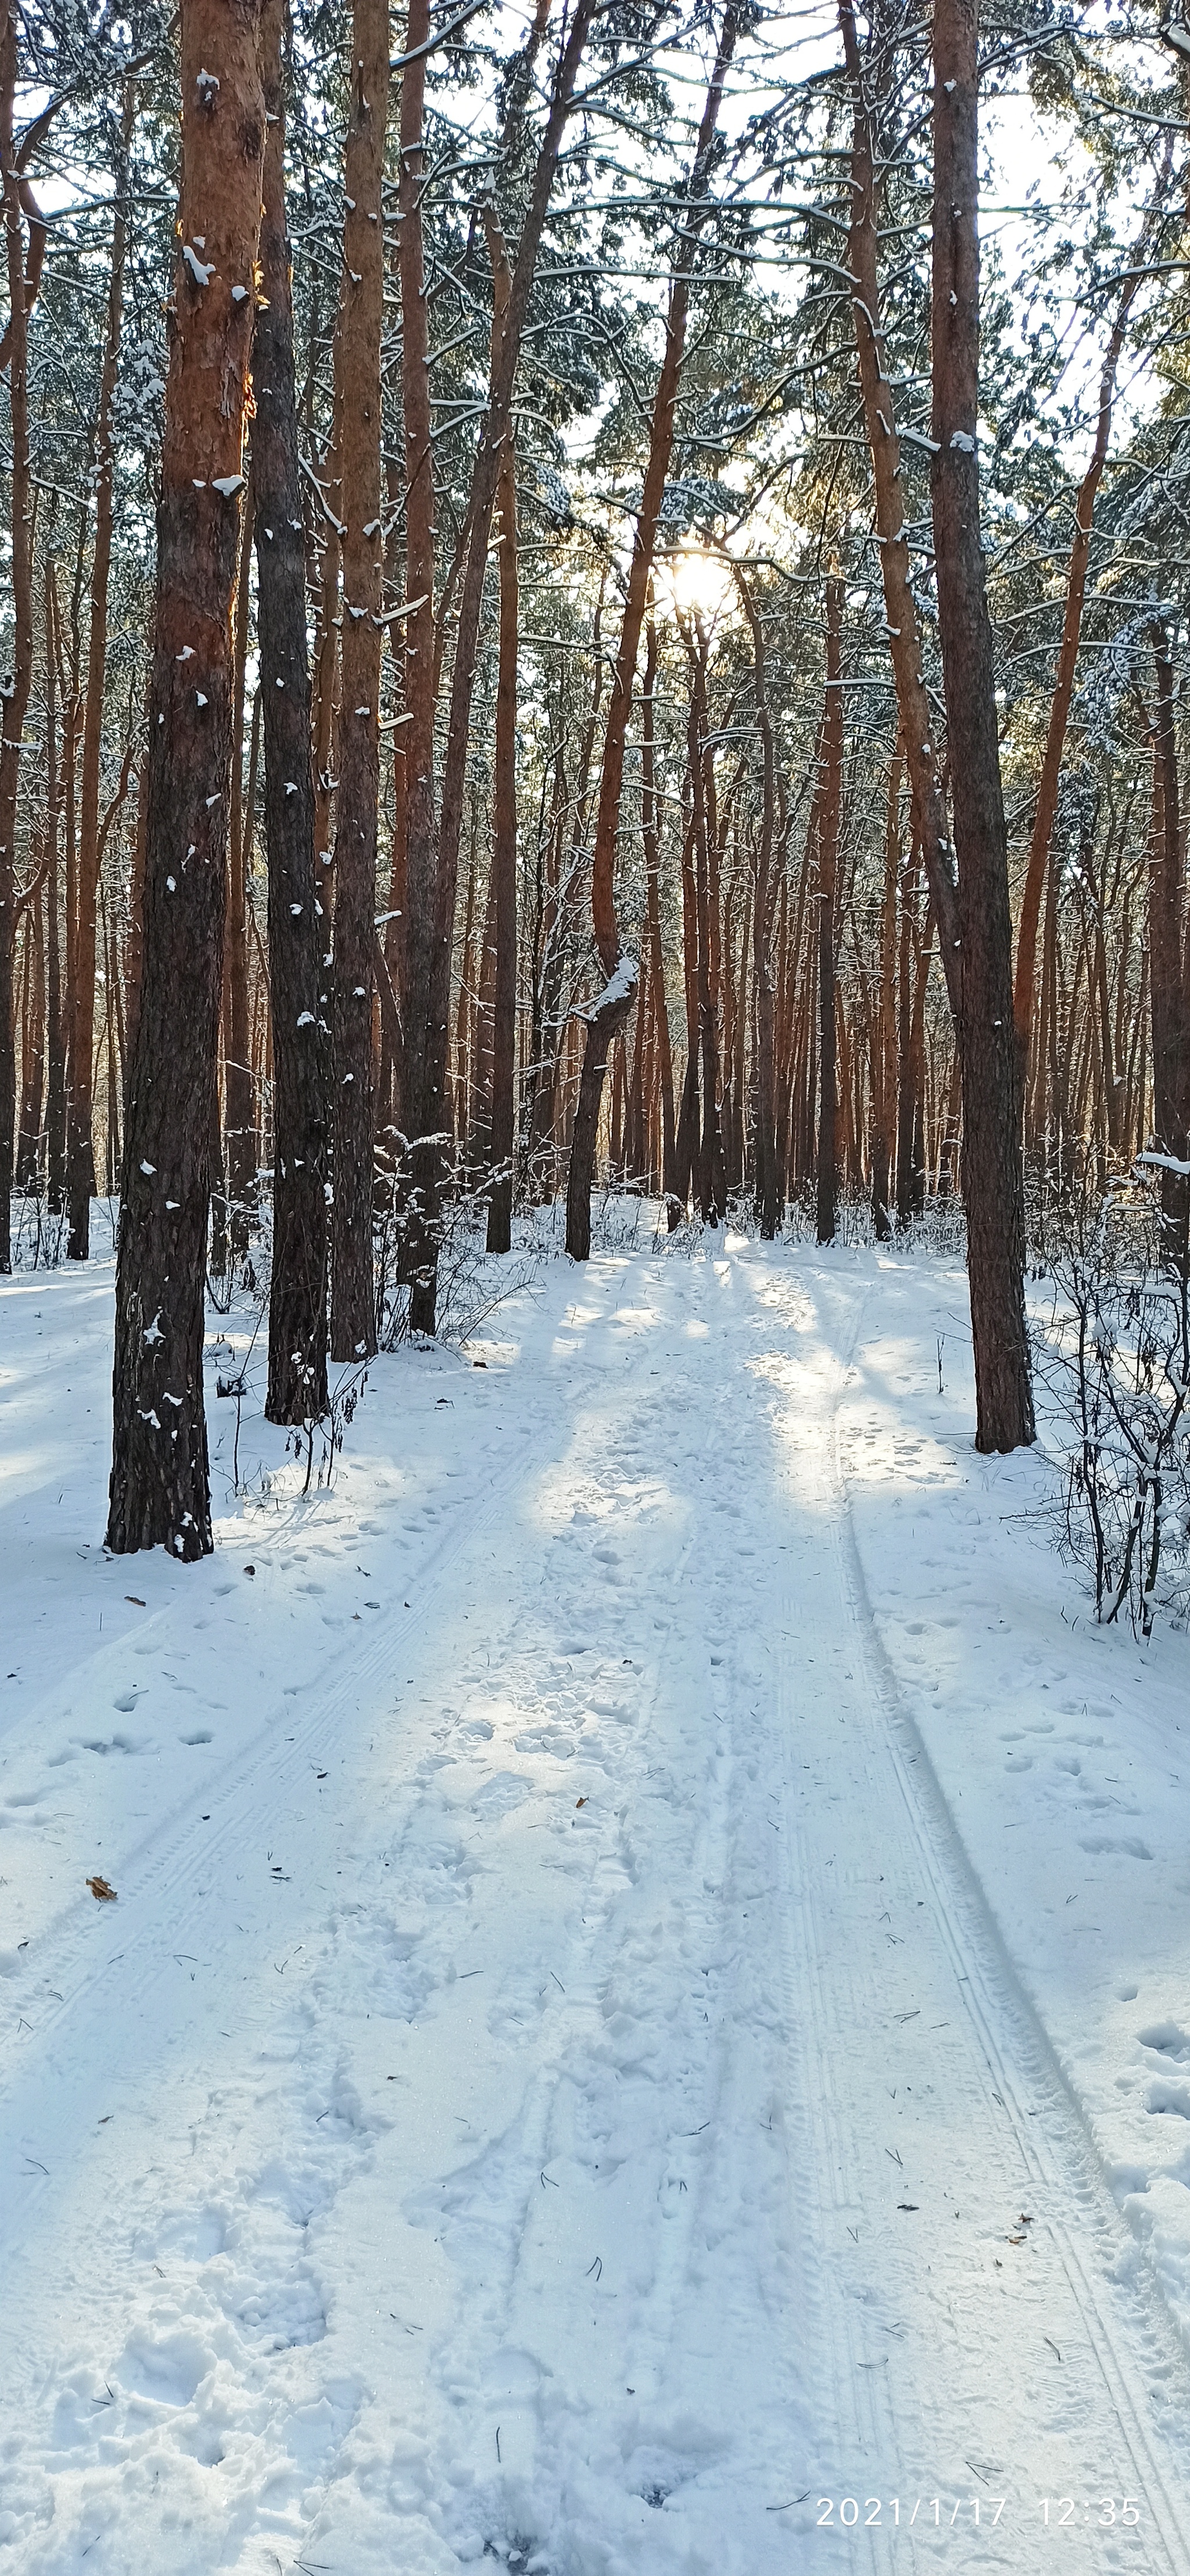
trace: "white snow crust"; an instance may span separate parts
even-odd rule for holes
[[[262,1417],[263,1351],[252,1352],[233,1494],[234,1409],[213,1387],[248,1359],[242,1317],[209,1352],[218,1547],[201,1567],[103,1553],[113,1323],[110,1263],[0,1282],[0,2280],[0,2576],[439,2575],[484,2562],[554,2576],[791,2576],[812,2568],[1185,2569],[1190,2316],[1190,1813],[1186,1639],[1102,1630],[1027,1514],[1048,1486],[1040,1456],[976,1457],[965,1278],[937,1260],[762,1247],[729,1235],[706,1249],[549,1263],[466,1353],[409,1349],[375,1363],[330,1494],[313,1494]]]

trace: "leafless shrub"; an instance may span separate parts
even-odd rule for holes
[[[1174,1224],[1161,1206],[1161,1185],[1150,1170],[1142,1167],[1070,1218],[1064,1248],[1052,1256],[1049,1304],[1034,1321],[1035,1367],[1045,1436],[1060,1470],[1059,1541],[1065,1552],[1091,1575],[1097,1618],[1111,1623],[1124,1611],[1146,1636],[1159,1606],[1180,1620],[1190,1615],[1190,1283],[1185,1224]]]

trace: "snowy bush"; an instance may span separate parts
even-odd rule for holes
[[[1190,1277],[1184,1226],[1175,1230],[1162,1213],[1159,1182],[1140,1166],[1071,1225],[1067,1245],[1053,1260],[1049,1304],[1035,1320],[1035,1368],[1043,1428],[1061,1471],[1060,1544],[1092,1576],[1097,1617],[1114,1622],[1123,1609],[1147,1636],[1158,1606],[1183,1619],[1190,1613]]]

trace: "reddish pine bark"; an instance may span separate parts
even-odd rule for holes
[[[228,892],[224,966],[224,1146],[231,1260],[243,1260],[247,1255],[257,1179],[255,1096],[250,1051],[248,896],[248,854],[252,831],[260,691],[254,709],[247,807],[244,798],[243,759],[249,612],[249,581],[253,535],[255,464],[253,457],[242,513],[233,668],[233,732],[229,816]]]
[[[259,0],[181,0],[182,169],[157,533],[158,556],[151,687],[142,982],[126,1129],[117,1265],[113,1459],[107,1544],[116,1554],[163,1544],[182,1560],[212,1550],[203,1371],[204,1288],[212,1116],[222,972],[232,717],[232,631],[265,126],[259,71]]]
[[[2,173],[10,314],[7,355],[10,372],[12,459],[11,503],[14,640],[12,689],[2,703],[3,737],[0,747],[0,1274],[11,1270],[11,1207],[16,1089],[13,977],[17,901],[16,862],[17,791],[21,745],[32,677],[33,629],[30,466],[27,385],[28,317],[20,187],[13,161],[13,117],[17,70],[16,17],[7,0],[0,0],[0,169]]]
[[[494,756],[493,876],[495,892],[495,960],[490,1161],[493,1176],[488,1210],[487,1249],[493,1253],[510,1251],[515,1129],[517,910],[516,710],[518,639],[518,576],[515,462],[510,438],[501,470],[499,493],[501,537],[499,564],[499,665]]]
[[[333,1195],[331,1243],[331,1356],[338,1361],[361,1360],[377,1349],[372,1247],[373,1125],[372,1023],[375,982],[375,935],[382,581],[380,358],[383,310],[382,180],[388,97],[389,19],[387,0],[354,0],[351,104],[345,163],[344,261],[339,343],[343,617],[341,637],[341,732],[336,820],[333,997]]]
[[[1173,662],[1168,633],[1158,622],[1152,632],[1156,679],[1156,710],[1153,730],[1155,787],[1149,887],[1149,965],[1154,1132],[1158,1150],[1180,1161],[1186,1160],[1190,1078],[1190,1032],[1184,987],[1182,878],[1184,861],[1181,828]],[[1169,1172],[1163,1176],[1162,1200],[1167,1220],[1175,1224],[1184,1241],[1189,1192],[1184,1178]]]
[[[77,916],[68,1126],[69,1258],[84,1260],[89,1257],[89,1213],[95,1182],[93,1147],[93,1071],[99,869],[100,767],[104,705],[109,584],[114,522],[114,466],[112,412],[120,350],[127,229],[128,162],[135,110],[135,85],[130,79],[125,85],[95,446],[95,527],[90,589],[90,622],[86,695],[84,710],[77,877]]]
[[[283,48],[287,0],[264,0],[261,31],[263,88],[268,116],[260,250],[262,303],[255,326],[253,465],[261,696],[264,704],[265,826],[268,879],[268,941],[273,1037],[273,1232],[266,1415],[274,1422],[294,1425],[320,1418],[326,1409],[327,1293],[327,1033],[319,1001],[320,919],[314,850],[315,813],[303,531],[294,370],[291,257],[285,204]]]
[[[837,868],[841,815],[843,752],[843,693],[841,653],[842,585],[833,574],[826,582],[826,691],[822,731],[822,776],[818,836],[819,909],[818,936],[819,1062],[820,1105],[817,1162],[817,1238],[820,1243],[833,1242],[836,1226],[837,1168],[837,1046],[835,965]]]
[[[1018,1058],[1012,1011],[1012,951],[1005,820],[1000,772],[992,640],[980,533],[977,437],[979,346],[977,0],[936,0],[934,24],[933,454],[931,474],[938,605],[959,880],[958,903],[961,974],[959,1033],[964,1069],[964,1195],[975,1366],[978,1450],[1007,1451],[1034,1439],[1034,1427],[1023,1287],[1024,1225]]]

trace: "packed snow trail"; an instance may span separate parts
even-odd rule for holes
[[[557,1263],[497,1323],[480,1371],[438,1352],[380,1362],[337,1493],[303,1503],[284,1476],[198,1570],[140,1558],[88,1569],[117,1637],[41,1639],[32,1694],[4,1735],[0,2231],[4,2325],[0,2563],[35,2576],[259,2576],[292,2566],[346,2576],[434,2576],[484,2558],[547,2576],[781,2576],[813,2567],[1186,2570],[1187,2375],[1181,2343],[1106,2183],[1079,2100],[1022,1988],[873,1617],[850,1505],[845,1413],[884,1315],[872,1260],[767,1253],[733,1239],[720,1257],[599,1257],[582,1273]],[[48,1317],[59,1282],[18,1283]],[[114,1907],[84,1891],[97,1869],[119,1889]]]

